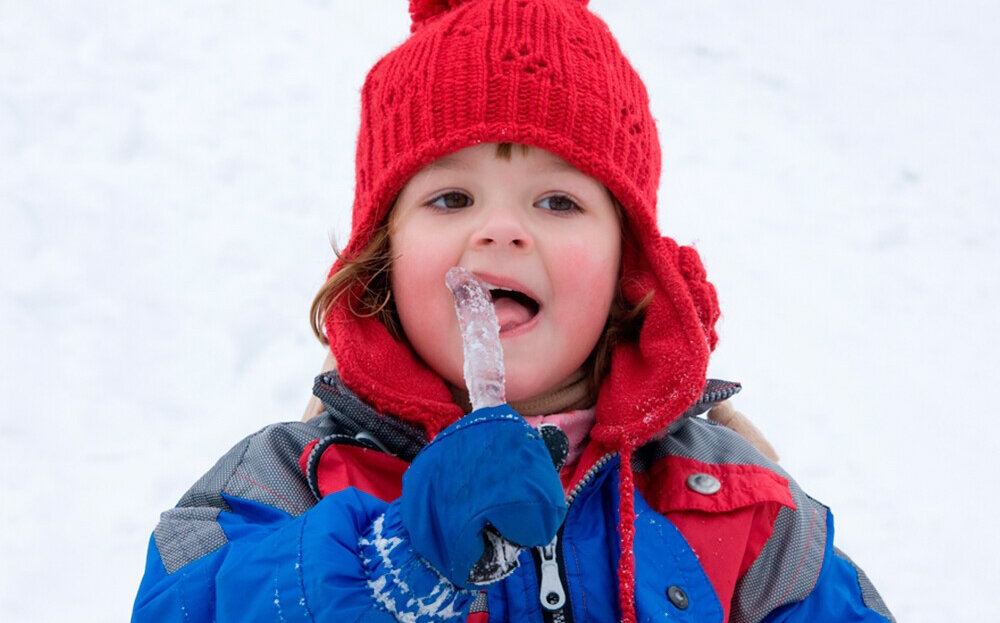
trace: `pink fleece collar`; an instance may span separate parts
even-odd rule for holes
[[[553,424],[559,427],[567,436],[569,443],[569,451],[564,465],[568,468],[574,466],[578,461],[589,439],[590,432],[596,420],[596,408],[590,408],[548,415],[528,416],[523,417],[535,429],[543,424]]]

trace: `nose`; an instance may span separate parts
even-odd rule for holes
[[[478,248],[489,248],[523,250],[530,249],[533,245],[533,239],[516,208],[494,206],[486,210],[482,221],[473,235],[473,245]]]

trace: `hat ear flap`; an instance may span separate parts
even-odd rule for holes
[[[394,339],[387,328],[376,316],[357,316],[352,309],[350,301],[360,299],[360,292],[354,291],[340,297],[328,308],[324,326],[332,354],[338,362],[338,374],[348,387],[378,411],[400,417],[409,422],[422,426],[431,437],[464,414],[463,410],[454,403],[450,392],[441,377],[420,360],[409,346]],[[393,382],[385,382],[385,370],[392,370]],[[332,273],[341,265],[339,260]],[[416,393],[413,388],[422,388]]]
[[[714,323],[719,314],[714,287],[705,280],[705,272],[695,250],[689,247],[679,247],[672,239],[653,235],[640,243],[623,245],[621,293],[630,305],[637,305],[653,292],[646,306],[638,340],[618,343],[612,353],[611,368],[600,389],[597,407],[597,422],[592,433],[593,439],[620,447],[631,447],[661,430],[680,415],[700,396],[704,386],[709,355],[716,341]]]
[[[677,246],[677,264],[680,272],[686,283],[694,304],[710,349],[714,350],[718,340],[715,324],[720,316],[720,311],[716,291],[713,285],[707,281],[707,275],[697,251],[692,246]]]
[[[659,237],[654,248],[649,249],[649,254],[656,258],[666,260],[672,257],[674,266],[694,307],[710,350],[714,350],[718,340],[715,324],[721,315],[715,288],[707,279],[707,274],[699,255],[694,247],[679,245],[669,237]],[[661,265],[658,271],[654,271],[635,245],[626,245],[623,256],[622,290],[626,301],[631,305],[638,305],[652,290],[655,299],[658,281],[656,272],[664,273],[665,281],[670,283],[670,265]],[[680,290],[674,294],[683,297]]]

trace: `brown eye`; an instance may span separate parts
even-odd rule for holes
[[[467,207],[472,205],[472,199],[464,193],[455,191],[451,191],[438,196],[427,204],[442,209],[458,209]]]
[[[580,209],[577,203],[565,195],[554,195],[542,199],[535,205],[543,209],[555,212],[564,212],[579,211]]]

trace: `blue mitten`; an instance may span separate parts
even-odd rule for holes
[[[476,410],[445,429],[415,459],[403,478],[403,491],[400,501],[400,515],[415,550],[454,584],[466,588],[499,580],[516,566],[517,547],[532,547],[548,544],[555,535],[566,514],[565,496],[550,454],[540,434],[507,405]]]
[[[444,430],[418,455],[403,476],[403,492],[369,528],[359,541],[361,560],[370,590],[380,610],[391,613],[396,619],[426,623],[446,621],[462,617],[476,594],[473,587],[498,581],[516,569],[520,548],[546,545],[553,539],[566,514],[565,496],[551,454],[540,434],[508,406],[479,409]]]

